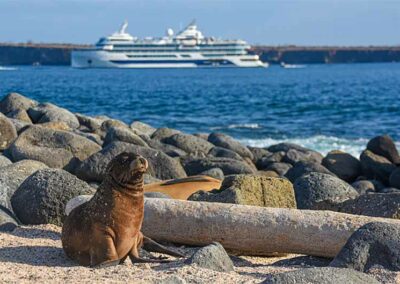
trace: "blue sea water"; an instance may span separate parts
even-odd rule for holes
[[[265,146],[282,141],[290,141],[324,152],[334,149],[342,149],[357,155],[371,137],[381,134],[390,134],[395,140],[400,141],[400,64],[390,63],[388,64],[351,64],[309,65],[305,68],[293,69],[286,69],[276,66],[265,69],[149,69],[133,70],[111,69],[73,69],[69,67],[19,67],[0,70],[0,96],[5,95],[10,92],[17,92],[42,102],[51,102],[73,111],[91,115],[107,115],[129,123],[134,120],[139,120],[157,127],[165,126],[182,130],[190,133],[219,131],[229,134],[250,145]]]

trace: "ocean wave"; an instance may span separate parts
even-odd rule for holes
[[[330,136],[317,135],[310,137],[302,138],[280,139],[265,138],[263,139],[241,139],[240,141],[245,144],[250,146],[259,147],[266,147],[283,142],[288,142],[297,144],[302,146],[319,152],[324,155],[333,150],[340,150],[349,153],[355,157],[359,157],[360,153],[365,149],[369,139],[365,138],[353,139],[349,139]],[[400,148],[400,142],[396,142],[396,146]]]
[[[13,67],[8,67],[0,66],[0,71],[13,71],[18,69]]]
[[[233,124],[226,126],[222,126],[214,127],[210,128],[213,130],[230,129],[259,129],[263,127],[257,123],[246,123],[244,124]]]

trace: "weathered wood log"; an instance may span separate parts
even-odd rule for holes
[[[150,198],[145,200],[145,215],[142,230],[144,234],[153,239],[189,245],[206,245],[218,240],[230,253],[246,255],[271,255],[271,253],[294,253],[326,257],[335,257],[352,233],[365,224],[373,221],[377,221],[400,224],[400,220],[353,215],[327,211],[319,211],[261,207],[216,203],[182,201],[178,200]]]

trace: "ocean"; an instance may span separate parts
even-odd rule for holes
[[[250,146],[266,146],[283,141],[293,142],[324,153],[334,149],[341,149],[357,156],[364,148],[369,139],[377,135],[388,134],[400,142],[400,64],[396,63],[374,64],[344,64],[308,65],[303,68],[284,69],[276,65],[266,69],[242,69],[238,68],[214,69],[143,69],[139,70],[105,69],[73,69],[69,67],[24,67],[0,68],[0,97],[10,92],[17,92],[41,102],[50,102],[76,112],[92,115],[106,115],[129,123],[135,120],[139,120],[154,126],[175,128],[189,133],[208,132],[222,132],[230,135]]]

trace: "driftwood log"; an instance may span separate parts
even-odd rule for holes
[[[400,220],[353,215],[327,211],[319,211],[260,207],[218,203],[197,202],[183,201],[178,200],[149,198],[145,200],[145,215],[142,230],[144,234],[153,239],[189,245],[206,245],[218,240],[230,253],[246,255],[270,255],[274,253],[294,253],[326,257],[335,257],[352,233],[366,223],[377,221],[400,224]]]

